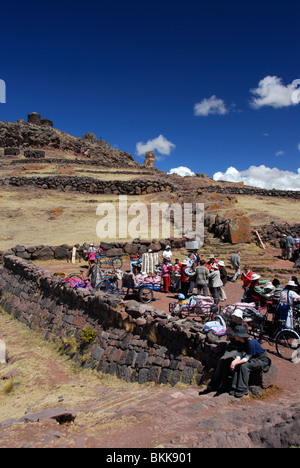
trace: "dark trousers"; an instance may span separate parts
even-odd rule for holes
[[[247,392],[248,388],[250,373],[254,371],[266,370],[270,366],[271,362],[266,353],[263,353],[260,357],[252,358],[247,362],[236,366],[233,372],[233,379],[232,377],[231,389],[240,392]],[[242,356],[238,349],[230,348],[230,347],[220,359],[211,381],[211,386],[220,391],[224,391],[229,390],[229,376],[232,372],[230,368],[231,363],[238,355]]]
[[[208,290],[207,285],[203,284],[198,284],[197,282],[197,287],[198,295],[201,295],[202,290],[203,292],[203,294],[204,296],[208,296]]]
[[[215,305],[218,305],[220,301],[220,299],[219,288],[213,287],[209,287],[209,289],[214,300]]]
[[[189,282],[183,282],[182,280],[181,285],[181,291],[183,295],[184,293],[185,298],[187,298],[189,289]]]
[[[253,357],[247,362],[243,364],[236,366],[233,375],[232,385],[232,389],[241,392],[247,392],[248,388],[250,373],[253,371],[260,371],[269,367],[271,362],[266,353],[258,357]]]
[[[222,391],[229,390],[229,381],[230,367],[231,363],[239,354],[238,350],[230,347],[220,359],[218,363],[217,367],[213,375],[210,385],[217,390]]]

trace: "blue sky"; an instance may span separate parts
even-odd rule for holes
[[[0,103],[0,120],[17,121],[33,110],[54,121],[54,127],[79,137],[89,131],[109,142],[112,146],[131,153],[137,161],[142,162],[145,149],[154,149],[157,157],[156,166],[165,172],[183,165],[193,171],[253,183],[300,189],[300,105],[296,88],[300,85],[300,2],[293,0],[278,1],[260,0],[199,1],[155,0],[149,2],[130,0],[72,2],[68,1],[46,3],[34,1],[16,1],[1,5],[0,58],[0,77],[6,84],[6,103]]]

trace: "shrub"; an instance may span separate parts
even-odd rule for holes
[[[82,329],[81,338],[83,344],[87,345],[93,342],[95,339],[97,335],[97,332],[91,327],[90,327],[87,326]]]

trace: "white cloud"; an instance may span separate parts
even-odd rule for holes
[[[174,150],[176,146],[176,145],[166,139],[163,135],[159,135],[158,137],[151,140],[148,140],[147,143],[139,142],[136,145],[136,150],[138,155],[140,156],[145,154],[145,152],[149,151],[153,151],[157,150],[159,154],[165,155],[169,155],[173,148]]]
[[[258,82],[258,87],[254,89],[250,89],[250,92],[256,97],[252,97],[250,104],[252,108],[259,109],[264,106],[269,106],[275,108],[279,108],[291,106],[297,104],[294,93],[296,88],[296,79],[293,83],[286,86],[282,83],[282,79],[276,76],[267,76]]]
[[[207,116],[211,114],[215,114],[224,115],[228,113],[228,109],[226,107],[225,102],[221,99],[219,99],[214,95],[207,99],[204,99],[200,102],[195,104],[194,107],[194,115],[199,116]]]
[[[300,142],[297,146],[297,147],[300,152]]]
[[[286,154],[286,152],[282,150],[280,150],[276,152],[275,155],[278,156],[282,156]]]
[[[275,189],[300,191],[300,167],[296,173],[289,171],[284,171],[277,168],[270,168],[263,165],[260,166],[252,166],[248,169],[243,171],[239,171],[233,167],[228,168],[225,173],[220,172],[214,173],[213,179],[217,181],[242,182],[246,185],[269,189]]]
[[[180,167],[169,169],[171,170],[167,173],[170,174],[177,174],[183,177],[189,176],[193,176],[196,174],[193,172],[188,168],[183,166],[178,166]]]

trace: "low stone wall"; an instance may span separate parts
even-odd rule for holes
[[[52,177],[13,177],[0,179],[0,186],[5,185],[19,187],[29,187],[66,191],[74,191],[97,194],[135,195],[167,191],[171,192],[174,190],[174,186],[167,182],[149,180],[115,181],[103,181],[87,177],[74,177],[54,176]]]
[[[213,185],[211,186],[199,187],[199,192],[203,191],[205,194],[205,191],[210,192],[222,193],[226,194],[249,195],[267,197],[280,197],[285,198],[300,199],[300,191],[285,190],[271,189],[265,189],[257,187],[245,186],[235,186],[237,185],[227,186]]]
[[[125,301],[93,290],[79,289],[75,290],[67,283],[63,283],[61,278],[41,269],[32,263],[12,255],[4,255],[4,264],[0,271],[0,304],[9,313],[35,331],[40,333],[47,339],[57,341],[65,352],[78,361],[85,367],[91,367],[103,372],[115,375],[129,382],[135,381],[141,383],[152,381],[162,384],[176,385],[180,381],[189,385],[192,381],[200,382],[205,377],[206,371],[216,364],[226,345],[226,340],[215,336],[210,333],[204,334],[202,325],[190,320],[179,320],[170,316],[164,311],[158,311],[153,306],[139,303],[133,300]],[[96,331],[96,340],[89,345],[85,345],[82,339],[82,329],[87,326]]]
[[[101,246],[107,257],[121,257],[125,255],[141,255],[149,250],[153,252],[160,252],[169,244],[171,248],[178,249],[185,246],[187,238],[182,238],[180,239],[175,239],[145,240],[137,239],[132,242],[101,242]],[[71,259],[71,257],[73,246],[66,244],[58,246],[43,246],[45,245],[29,246],[17,245],[6,251],[6,253],[15,255],[20,258],[31,261],[42,260],[64,260]],[[84,250],[88,250],[89,246],[88,244],[81,245],[77,244],[76,247],[77,257],[82,258]],[[0,263],[5,252],[0,252]]]

